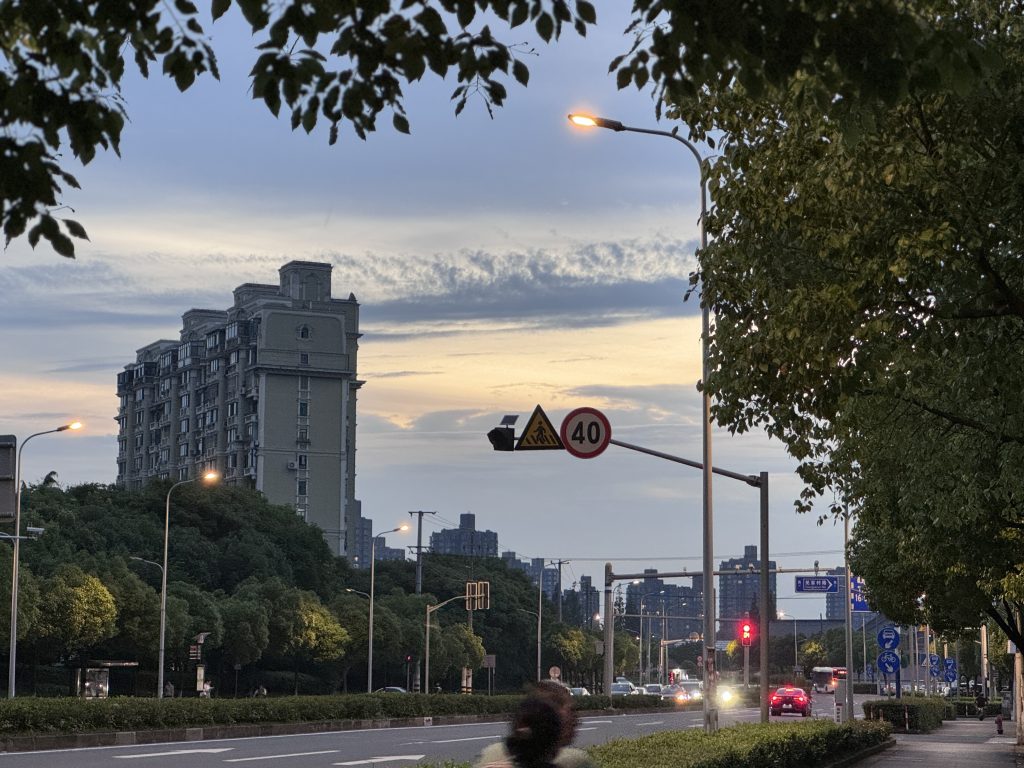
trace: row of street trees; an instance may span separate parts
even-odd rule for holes
[[[189,647],[202,632],[204,660],[221,693],[234,693],[234,670],[240,667],[243,693],[261,682],[277,692],[322,692],[362,690],[366,678],[369,574],[331,555],[319,530],[300,520],[289,508],[270,506],[262,495],[238,488],[183,488],[172,505],[167,602],[167,658],[180,687],[188,687]],[[155,563],[162,548],[162,518],[167,484],[154,483],[139,493],[92,484],[63,489],[52,485],[32,487],[24,494],[25,520],[46,529],[44,536],[23,546],[19,608],[19,659],[32,665],[85,666],[89,659],[138,661],[142,671],[140,693],[149,693],[157,659],[160,573]],[[480,670],[485,652],[497,656],[496,684],[513,691],[535,676],[535,626],[536,588],[521,571],[510,570],[498,559],[427,556],[424,565],[424,593],[416,595],[413,562],[381,562],[377,567],[375,611],[375,679],[381,684],[406,684],[423,655],[425,607],[464,593],[466,581],[490,580],[493,610],[474,613],[471,628],[461,600],[432,614],[431,678],[454,690],[463,667]],[[592,685],[601,666],[596,645],[600,628],[589,630],[554,621],[554,607],[545,601],[542,649],[545,666],[560,665],[568,678]],[[635,663],[638,645],[625,635],[617,645],[617,670]],[[0,544],[0,571],[10,567],[11,547]],[[33,680],[36,693],[57,692]],[[0,616],[0,634],[10,631],[7,617]],[[9,599],[9,585],[0,584],[0,600]]]

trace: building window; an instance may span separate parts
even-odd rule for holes
[[[183,434],[187,434],[189,430],[189,418],[182,418],[179,423],[179,433]]]
[[[297,440],[300,442],[309,442],[308,428],[303,427],[298,429]]]
[[[220,358],[216,358],[211,360],[209,365],[210,373],[215,373],[219,371],[221,362]]]
[[[137,410],[135,414],[135,425],[139,426],[143,425],[144,421],[144,412],[141,410]]]
[[[225,336],[226,340],[232,340],[238,337],[238,326],[237,322],[233,322],[228,324],[225,331]]]
[[[187,458],[189,453],[188,448],[188,443],[182,443],[179,447],[179,458]]]
[[[298,466],[303,469],[307,468],[307,460],[308,458],[306,454],[298,454]]]
[[[309,353],[300,353],[300,365],[309,365]]]
[[[229,443],[234,442],[238,440],[238,430],[236,427],[232,427],[227,430],[227,440]]]
[[[247,359],[248,365],[255,365],[257,361],[257,351],[255,347],[251,347],[248,351]]]
[[[299,417],[309,417],[309,403],[306,401],[300,401],[298,404],[298,413]]]
[[[145,389],[141,388],[135,390],[135,401],[140,402],[144,401],[145,397]]]
[[[229,353],[228,362],[229,365],[236,365],[239,359],[239,355],[238,350],[233,350]]]
[[[301,325],[298,331],[298,337],[301,339],[309,339],[311,334],[310,329],[307,325]]]
[[[307,496],[307,480],[299,480],[297,483],[297,495],[302,496]]]
[[[229,402],[227,405],[227,417],[236,417],[238,413],[238,402]]]

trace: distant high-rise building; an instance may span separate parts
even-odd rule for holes
[[[508,568],[513,568],[525,572],[533,583],[540,581],[542,592],[553,602],[557,603],[559,588],[559,575],[557,567],[546,567],[544,558],[534,558],[527,560],[519,559],[514,551],[504,551],[501,556]]]
[[[845,622],[845,600],[848,594],[848,581],[846,578],[846,571],[845,567],[842,566],[826,571],[827,575],[836,576],[838,581],[838,592],[834,593],[826,593],[826,619],[831,620],[841,620]]]
[[[471,513],[465,513],[460,516],[459,528],[453,529],[444,529],[430,534],[430,548],[434,554],[485,557],[498,557],[498,544],[497,533],[489,530],[479,531],[475,529],[475,515]]]
[[[645,569],[645,577],[637,583],[629,583],[626,588],[625,609],[626,616],[624,626],[635,632],[643,631],[644,635],[672,641],[688,639],[691,634],[701,634],[702,622],[700,608],[701,596],[690,586],[667,583],[657,576],[657,570]],[[641,613],[643,617],[643,625],[641,628]]]
[[[750,612],[753,606],[760,602],[760,569],[761,563],[758,557],[756,545],[749,545],[744,548],[744,557],[722,561],[719,568],[719,622],[736,622]],[[769,576],[769,593],[773,596],[777,595],[776,584],[776,575],[773,571]],[[720,630],[727,636],[731,636],[731,629],[725,624],[720,624]],[[770,571],[776,570],[776,561],[768,561]]]
[[[183,315],[179,340],[157,340],[137,350],[136,359],[117,376],[118,426],[117,484],[138,490],[149,479],[186,480],[212,470],[220,473],[225,484],[261,490],[272,503],[291,505],[304,520],[320,527],[333,553],[351,557],[361,507],[355,495],[356,395],[362,383],[356,378],[360,307],[352,294],[346,299],[331,298],[331,264],[293,261],[280,267],[278,285],[245,283],[234,290],[233,305],[226,310],[191,309]]]

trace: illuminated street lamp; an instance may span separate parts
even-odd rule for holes
[[[716,621],[714,600],[713,543],[712,462],[710,395],[707,385],[709,374],[707,345],[710,334],[710,309],[701,291],[702,328],[702,396],[703,554],[704,624],[705,652],[709,662],[713,661],[715,651]],[[602,128],[620,132],[630,132],[668,137],[684,145],[696,160],[700,171],[701,212],[699,226],[701,251],[707,248],[706,219],[707,215],[706,164],[695,145],[675,132],[631,127],[610,119],[581,114],[569,114],[568,118],[574,125],[585,128]],[[714,675],[705,675],[706,690],[703,699],[704,725],[706,733],[718,730]],[[762,653],[762,662],[766,657]]]
[[[8,698],[14,699],[15,695],[15,682],[17,639],[17,625],[20,542],[21,536],[20,523],[22,487],[22,471],[21,467],[22,453],[25,446],[32,438],[42,435],[80,429],[84,425],[76,421],[59,427],[29,435],[21,444],[18,449],[16,465],[16,476],[14,532],[12,537],[13,545],[11,594],[11,609],[9,663]]]
[[[157,698],[162,700],[164,693],[164,670],[165,648],[168,553],[170,504],[172,492],[179,486],[202,480],[208,483],[213,482],[219,479],[219,473],[210,470],[200,477],[183,480],[173,484],[169,489],[166,496],[161,585],[159,637]]]
[[[368,656],[367,679],[367,692],[371,693],[373,689],[373,651],[374,629],[374,601],[375,579],[375,547],[377,539],[390,533],[407,531],[409,527],[406,523],[395,528],[376,535],[371,539],[371,564],[368,625]]]

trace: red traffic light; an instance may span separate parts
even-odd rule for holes
[[[753,638],[753,624],[749,621],[745,620],[740,623],[740,638],[742,646],[750,646]]]

